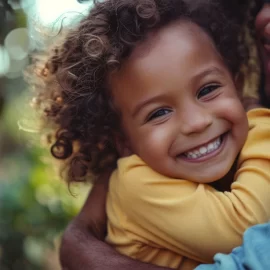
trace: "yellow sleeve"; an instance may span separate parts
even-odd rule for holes
[[[218,252],[228,253],[235,247],[241,245],[243,232],[250,226],[268,221],[270,217],[270,117],[270,111],[266,109],[261,116],[261,110],[250,112],[250,130],[248,138],[239,159],[240,168],[237,173],[235,180],[231,187],[231,192],[219,192],[207,185],[193,183],[188,181],[171,179],[154,172],[137,157],[131,162],[123,160],[123,171],[120,164],[119,175],[118,192],[121,197],[122,208],[126,215],[125,224],[125,229],[139,234],[142,239],[148,244],[165,248],[182,255],[198,261],[205,262],[211,261],[214,255]]]

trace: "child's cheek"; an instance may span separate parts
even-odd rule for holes
[[[154,154],[156,158],[163,157],[167,154],[170,146],[170,142],[172,141],[170,129],[169,125],[168,125],[164,123],[163,124],[152,126],[143,130],[141,130],[141,134],[138,136],[139,140],[137,144],[137,154],[141,156],[144,160],[144,157],[151,156]]]
[[[216,116],[217,118],[221,118],[227,121],[232,123],[236,123],[240,121],[244,118],[246,118],[246,113],[242,104],[240,100],[237,96],[230,96],[222,98],[213,104],[212,105],[212,111]]]

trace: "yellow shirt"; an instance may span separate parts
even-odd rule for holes
[[[123,158],[118,161],[118,168],[111,176],[107,202],[108,230],[107,242],[121,253],[136,259],[154,264],[173,268],[192,269],[199,263],[211,263],[213,257],[217,252],[228,253],[235,247],[241,245],[243,232],[250,226],[268,221],[270,217],[270,110],[264,109],[259,109],[248,112],[249,124],[250,128],[247,140],[239,156],[237,172],[230,192],[220,192],[206,184],[200,184],[189,181],[169,178],[154,171],[136,155],[127,158]]]

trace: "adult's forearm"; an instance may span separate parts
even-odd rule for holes
[[[60,259],[63,270],[119,270],[123,269],[136,270],[169,270],[168,268],[164,268],[140,262],[119,254],[112,248],[104,242],[96,238],[91,232],[80,226],[78,221],[74,220],[69,226],[64,234],[60,254]]]
[[[106,233],[106,214],[105,209],[107,190],[107,186],[110,173],[109,171],[108,174],[103,174],[96,183],[93,188],[86,201],[84,206],[79,214],[70,224],[64,233],[60,251],[60,259],[63,270],[123,270],[127,269],[132,270],[169,270],[166,268],[162,268],[140,262],[119,254],[114,249],[104,242],[104,238]]]

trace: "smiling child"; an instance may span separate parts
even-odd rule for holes
[[[119,252],[138,260],[176,269],[192,269],[200,263],[210,263],[217,252],[227,253],[241,244],[243,232],[250,226],[268,221],[270,217],[270,112],[266,109],[257,109],[246,114],[240,100],[241,94],[238,84],[239,71],[244,59],[238,49],[239,25],[228,19],[217,3],[201,9],[192,9],[183,0],[107,0],[97,1],[87,17],[74,30],[69,33],[63,43],[55,49],[54,54],[44,70],[48,76],[46,91],[42,91],[37,101],[41,104],[49,98],[53,101],[44,111],[46,118],[57,128],[56,140],[51,150],[55,157],[68,160],[68,181],[82,181],[89,175],[99,175],[109,167],[116,168],[111,177],[107,202],[108,230],[107,241]],[[231,185],[229,191],[214,189],[213,184],[224,183]]]

